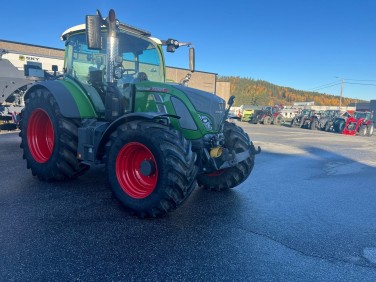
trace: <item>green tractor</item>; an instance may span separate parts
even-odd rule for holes
[[[86,24],[73,27],[64,32],[62,36],[66,46],[64,68],[62,76],[36,83],[25,93],[25,107],[22,112],[20,137],[23,156],[33,175],[44,181],[62,181],[80,176],[90,167],[99,164],[105,164],[108,182],[115,196],[131,213],[141,217],[157,217],[179,207],[198,184],[210,190],[224,190],[235,187],[247,179],[253,168],[256,154],[260,152],[260,148],[256,149],[247,134],[238,126],[225,120],[235,97],[230,97],[227,109],[224,100],[212,94],[182,85],[166,83],[165,63],[162,48],[166,46],[168,52],[174,52],[178,47],[191,45],[171,39],[164,41],[152,37],[149,32],[120,23],[115,17],[114,11],[110,10],[108,17],[104,19],[98,10],[96,15],[86,16]],[[194,49],[190,47],[190,68],[194,72]]]

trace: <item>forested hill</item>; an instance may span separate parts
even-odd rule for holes
[[[323,94],[315,92],[302,91],[287,87],[279,86],[260,80],[254,80],[250,78],[246,78],[229,76],[219,76],[217,81],[225,81],[231,83],[231,95],[236,95],[234,106],[249,105],[272,106],[276,104],[291,105],[295,102],[315,101],[315,105],[338,106],[339,104],[339,94],[338,96]],[[359,100],[342,97],[342,106],[346,106],[351,103],[360,102]]]

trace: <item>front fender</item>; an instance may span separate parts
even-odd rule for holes
[[[172,115],[167,115],[162,113],[154,112],[138,112],[136,113],[132,113],[126,114],[120,117],[114,121],[109,125],[108,126],[103,133],[101,138],[99,141],[98,146],[95,147],[98,148],[96,155],[96,159],[101,159],[104,153],[104,147],[109,140],[112,133],[120,126],[125,123],[137,120],[147,120],[151,121],[159,118],[164,119],[170,117],[179,119],[180,117]]]

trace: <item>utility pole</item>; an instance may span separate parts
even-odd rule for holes
[[[346,79],[338,77],[337,76],[334,78],[341,79],[341,88],[340,93],[339,106],[339,110],[341,110],[342,104],[342,96],[343,90],[344,80]]]
[[[339,110],[341,110],[342,102],[342,95],[343,89],[344,79],[342,79],[341,87],[340,94],[339,106]]]

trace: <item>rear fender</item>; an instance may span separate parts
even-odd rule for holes
[[[48,81],[38,82],[28,89],[25,95],[25,100],[29,98],[30,93],[35,90],[43,88],[48,90],[52,94],[56,101],[63,116],[69,118],[97,118],[97,115],[92,104],[86,94],[80,89],[73,84],[60,80],[50,80]]]

